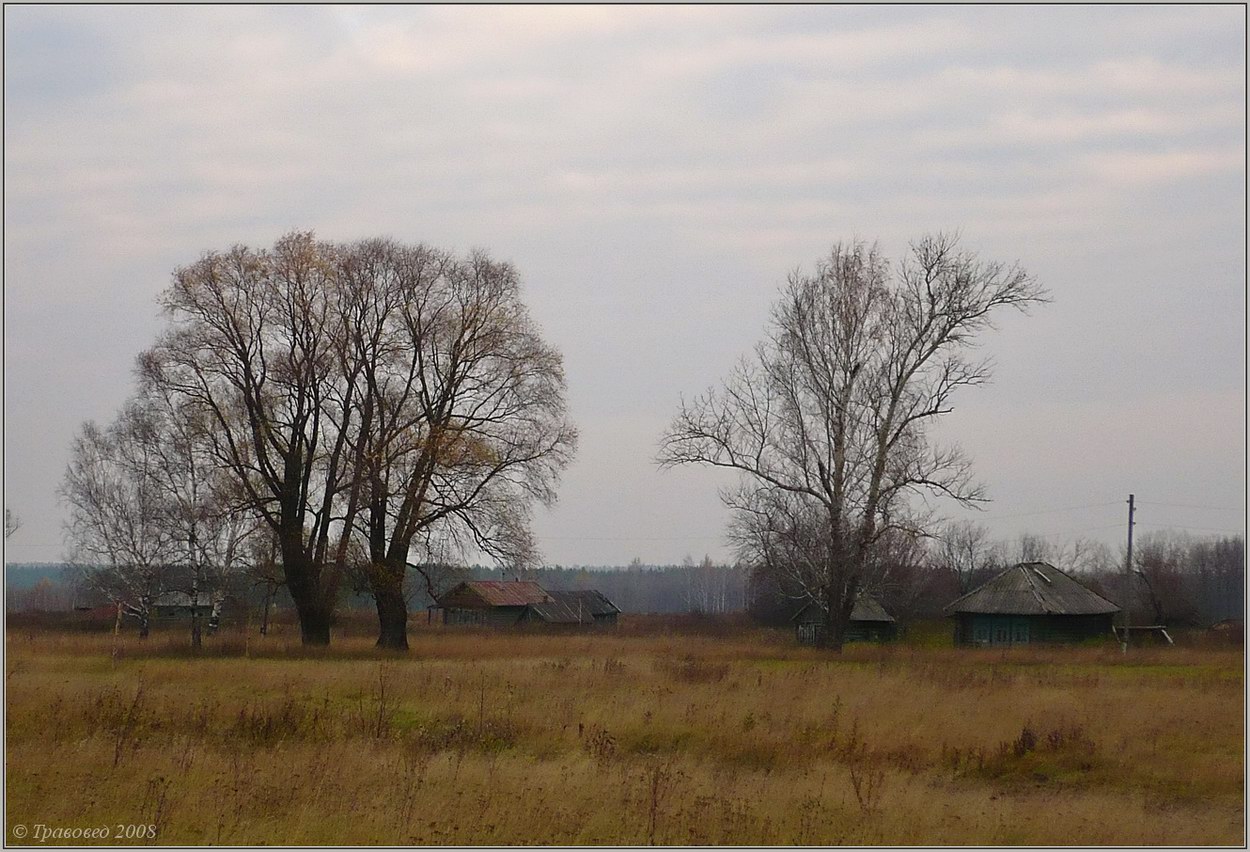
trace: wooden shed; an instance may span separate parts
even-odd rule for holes
[[[956,599],[944,609],[955,622],[954,638],[957,645],[1006,646],[1044,642],[1080,641],[1095,636],[1112,636],[1113,618],[1120,608],[1045,561],[1015,564],[976,589]]]
[[[468,581],[458,585],[437,600],[442,611],[444,624],[463,624],[503,627],[521,624],[536,624],[578,626],[603,626],[615,624],[620,610],[600,592],[593,590],[567,591],[546,591],[533,581]]]
[[[852,611],[845,638],[846,642],[863,641],[891,641],[897,637],[897,622],[873,596],[861,592]],[[824,631],[825,608],[814,602],[808,602],[794,617],[797,640],[803,644],[817,644]]]
[[[605,626],[615,625],[620,611],[606,596],[595,590],[575,590],[571,591],[548,591],[548,601],[530,604],[522,619],[526,621],[553,624]]]

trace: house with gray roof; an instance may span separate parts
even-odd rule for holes
[[[865,592],[860,592],[851,613],[845,636],[846,642],[867,641],[892,641],[897,635],[897,622],[873,596]],[[816,644],[825,630],[825,608],[815,602],[808,602],[792,617],[796,627],[796,637],[801,644]]]
[[[944,609],[955,622],[954,638],[957,645],[1006,646],[1045,642],[1079,641],[1098,636],[1112,637],[1113,618],[1121,610],[1118,606],[1080,583],[1075,579],[1046,562],[1029,562],[1015,565],[1003,571],[979,587],[953,601]]]

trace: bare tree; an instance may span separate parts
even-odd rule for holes
[[[988,531],[984,526],[968,521],[953,521],[942,525],[935,537],[932,558],[943,569],[951,573],[956,580],[959,593],[963,594],[971,590],[991,570],[998,565],[992,549]]]
[[[338,249],[303,232],[282,237],[269,252],[237,247],[225,253],[211,253],[177,272],[162,301],[174,324],[142,359],[145,379],[203,412],[208,421],[214,457],[234,477],[249,507],[279,539],[285,581],[299,615],[302,638],[306,644],[329,644],[331,616],[343,577],[352,524],[359,505],[349,438],[358,418],[360,364],[345,358],[339,281],[334,265]]]
[[[536,560],[528,523],[530,501],[553,502],[558,474],[571,457],[577,434],[565,418],[564,379],[560,355],[542,341],[520,300],[517,271],[478,252],[462,260],[420,247],[405,247],[386,241],[369,241],[345,250],[342,277],[348,294],[350,358],[362,366],[361,423],[351,442],[360,475],[362,508],[358,521],[368,545],[368,578],[380,619],[379,647],[407,649],[404,579],[411,566],[434,597],[440,572],[425,567],[446,564],[450,555],[471,544],[519,570]]]
[[[894,529],[915,529],[906,498],[917,491],[945,496],[965,505],[982,500],[982,490],[972,481],[968,460],[957,447],[935,447],[927,437],[927,425],[951,410],[952,394],[961,387],[979,385],[989,378],[990,363],[967,358],[977,334],[991,326],[991,314],[1002,307],[1026,308],[1045,296],[1034,280],[1019,267],[984,261],[958,249],[955,238],[939,235],[918,240],[894,275],[877,248],[858,243],[836,246],[812,275],[793,272],[773,309],[768,333],[751,358],[743,359],[722,386],[684,404],[662,439],[660,465],[702,464],[742,471],[750,484],[723,496],[737,512],[758,513],[761,499],[790,516],[812,521],[820,535],[802,572],[804,592],[825,611],[825,643],[839,650],[860,585],[880,539]]]
[[[106,430],[89,421],[82,427],[73,444],[70,463],[59,491],[70,510],[67,530],[73,561],[80,565],[85,582],[139,622],[141,637],[148,636],[153,601],[169,590],[181,544],[170,529],[166,496],[156,483],[162,461],[148,420],[137,406],[131,405]]]
[[[230,581],[243,569],[245,540],[256,531],[256,519],[236,481],[217,463],[213,450],[210,422],[204,410],[170,394],[168,387],[146,382],[130,412],[142,434],[150,443],[158,462],[153,468],[154,485],[163,498],[168,537],[186,546],[182,556],[176,560],[172,586],[189,600],[192,646],[198,649],[202,643],[201,604],[211,605],[210,624],[215,624]]]
[[[377,601],[383,647],[406,648],[406,605],[402,586],[415,551],[417,567],[446,561],[441,556],[471,544],[516,565],[534,558],[528,529],[529,504],[553,501],[556,478],[572,453],[576,434],[564,417],[564,378],[559,354],[543,343],[521,304],[515,270],[478,252],[464,261],[427,248],[377,240],[341,245],[315,241],[311,234],[291,234],[266,252],[237,247],[178,270],[163,300],[174,325],[142,359],[144,382],[202,415],[216,464],[236,482],[242,505],[276,535],[285,583],[298,611],[304,643],[328,643],[330,617],[347,573],[363,560]]]

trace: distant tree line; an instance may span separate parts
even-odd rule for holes
[[[405,588],[406,605],[416,614],[434,604],[430,580],[437,595],[465,579],[512,580],[522,576],[552,590],[597,589],[627,613],[693,613],[716,614],[748,611],[759,623],[784,627],[803,604],[802,590],[786,589],[784,575],[770,573],[766,566],[718,563],[706,556],[697,562],[688,556],[681,564],[651,565],[636,559],[624,566],[544,566],[518,571],[478,565],[425,566],[424,573],[411,572]],[[993,539],[983,526],[962,522],[943,525],[937,537],[896,548],[880,572],[867,578],[864,588],[901,621],[942,617],[946,604],[1020,561],[1046,561],[1070,573],[1116,603],[1124,604],[1124,549],[1078,538],[1058,543],[1028,532],[1014,539]],[[1163,531],[1143,534],[1134,545],[1134,570],[1146,582],[1135,584],[1140,599],[1126,602],[1144,610],[1138,614],[1174,626],[1206,626],[1224,619],[1244,617],[1245,548],[1242,536],[1198,537],[1179,532]],[[10,612],[57,611],[104,600],[82,577],[80,566],[9,565],[5,605]],[[233,575],[226,589],[229,611],[250,607],[253,625],[263,626],[265,611],[293,605],[278,575],[253,568]],[[360,576],[344,592],[342,605],[353,610],[374,606],[366,580]]]

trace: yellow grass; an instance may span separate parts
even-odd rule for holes
[[[289,638],[212,637],[200,657],[190,657],[180,633],[125,640],[115,660],[111,636],[10,630],[7,640],[7,842],[31,842],[36,827],[107,827],[111,844],[120,825],[156,826],[146,844],[313,844],[1243,844],[1243,667],[1240,649],[1142,649],[1125,657],[1113,648],[1049,648],[1002,652],[910,647],[853,647],[840,657],[793,646],[785,634],[744,630],[728,636],[499,634],[422,628],[408,656],[379,655],[364,637],[339,639],[328,652],[305,652]]]

